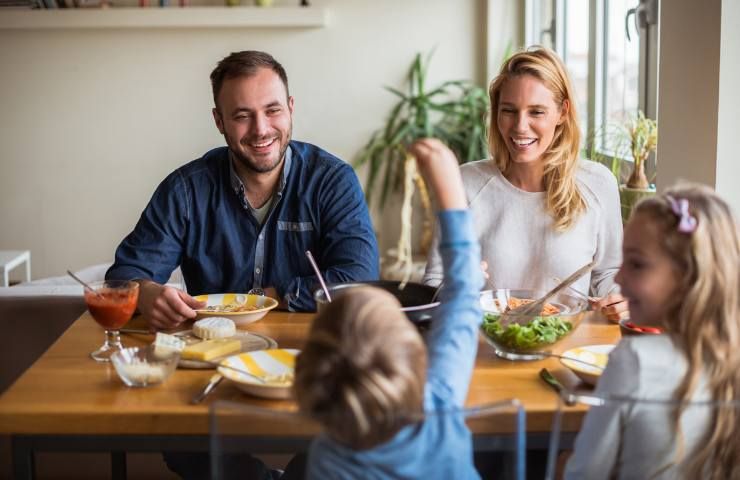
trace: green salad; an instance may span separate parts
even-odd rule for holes
[[[548,316],[536,316],[530,323],[523,325],[516,323],[509,323],[505,329],[500,323],[500,314],[486,313],[484,317],[483,328],[486,334],[501,346],[514,351],[532,350],[542,346],[552,344],[569,333],[573,328],[573,324],[556,315]]]

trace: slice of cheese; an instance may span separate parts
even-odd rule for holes
[[[156,357],[162,359],[167,358],[175,352],[181,352],[186,345],[184,341],[176,336],[159,332],[157,332],[154,343],[153,342],[154,347],[153,352]]]
[[[223,317],[211,317],[196,321],[193,326],[193,334],[200,338],[205,339],[225,338],[234,336],[236,332],[236,328],[234,322],[230,319]]]
[[[212,339],[186,346],[182,351],[181,358],[195,360],[208,361],[214,358],[237,352],[241,350],[242,344],[239,339],[222,338],[220,339]]]

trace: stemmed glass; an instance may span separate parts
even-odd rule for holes
[[[119,331],[131,318],[137,305],[139,290],[139,284],[133,281],[115,280],[107,280],[92,283],[84,291],[84,296],[88,309],[95,321],[105,329],[106,338],[104,344],[98,349],[89,355],[98,362],[109,362],[112,354],[123,348],[120,340]]]

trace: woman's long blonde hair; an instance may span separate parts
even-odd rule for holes
[[[688,185],[668,190],[665,194],[645,200],[638,204],[632,215],[645,215],[657,225],[660,231],[662,248],[673,261],[678,284],[664,321],[664,326],[688,360],[687,374],[673,396],[684,403],[690,401],[703,373],[714,402],[740,401],[740,235],[737,221],[728,205],[706,186]],[[740,409],[717,407],[706,436],[689,458],[687,478],[706,478],[717,479],[740,478]],[[689,233],[678,231],[679,215],[674,213],[668,195],[676,199],[687,199],[689,212],[697,221],[696,229]],[[684,408],[679,408],[675,413],[676,430],[680,433],[679,420]]]
[[[547,89],[551,91],[555,102],[565,113],[564,121],[556,127],[552,143],[544,155],[544,183],[546,195],[545,208],[553,218],[555,229],[559,231],[567,230],[585,209],[585,203],[576,185],[575,175],[579,158],[580,133],[572,86],[566,70],[562,62],[556,54],[550,50],[542,47],[534,47],[513,55],[502,65],[499,75],[493,79],[488,90],[491,106],[489,133],[489,148],[493,158],[502,173],[506,173],[511,164],[509,152],[498,126],[498,114],[500,93],[506,81],[514,77],[525,75],[531,75],[541,81]]]

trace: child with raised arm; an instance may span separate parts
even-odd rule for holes
[[[666,334],[625,337],[613,351],[596,390],[598,395],[653,400],[733,402],[740,400],[740,237],[737,220],[728,205],[707,187],[685,186],[643,201],[637,206],[625,230],[623,263],[616,278],[629,302],[631,319],[635,324],[662,325]],[[565,477],[571,479],[632,478],[673,479],[740,479],[740,407],[715,409],[683,407],[677,411],[669,406],[657,408],[649,403],[628,404],[608,403],[589,412],[575,444],[575,451],[566,468]]]
[[[479,304],[479,291],[482,286],[479,248],[468,211],[456,158],[440,141],[426,138],[414,144],[409,152],[417,158],[418,169],[439,201],[440,249],[444,264],[445,281],[440,294],[441,305],[436,309],[425,346],[421,336],[400,310],[399,302],[389,293],[370,287],[352,289],[326,306],[314,319],[306,344],[296,363],[295,392],[301,411],[319,422],[325,430],[310,446],[306,477],[323,479],[342,478],[387,478],[464,479],[479,478],[473,464],[472,439],[462,415],[429,415],[419,424],[420,413],[452,411],[463,409],[474,364],[482,315]]]

